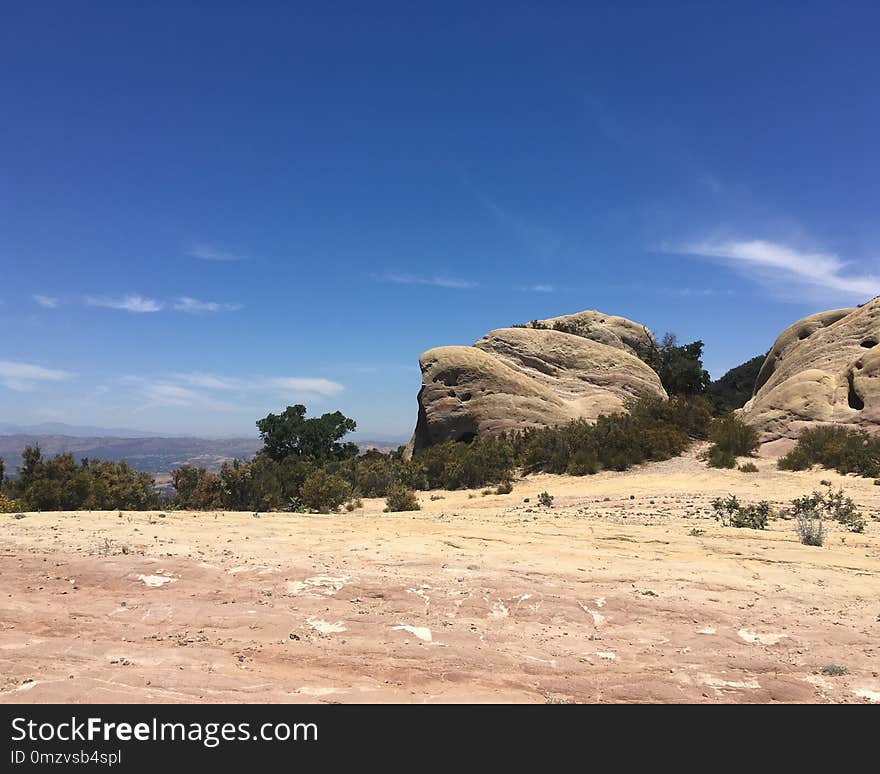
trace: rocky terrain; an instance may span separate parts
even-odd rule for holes
[[[494,330],[471,346],[443,346],[425,352],[419,360],[422,373],[417,424],[412,444],[414,452],[433,444],[497,434],[514,429],[563,423],[576,417],[592,420],[602,414],[622,410],[627,398],[646,396],[666,397],[657,374],[634,354],[636,346],[653,345],[653,339],[645,327],[623,318],[590,311],[531,323],[527,326]]]
[[[829,472],[781,472],[771,459],[757,459],[759,473],[708,469],[695,452],[623,473],[606,472],[583,478],[543,475],[518,481],[508,496],[465,491],[420,493],[421,512],[383,514],[383,501],[365,500],[362,510],[340,515],[221,513],[50,513],[0,516],[0,702],[880,702],[880,486]],[[842,485],[869,519],[866,534],[851,534],[831,524],[824,548],[800,545],[790,521],[774,520],[766,531],[726,528],[710,517],[710,499],[735,492],[744,503],[766,498],[780,505],[819,486],[820,478]],[[537,506],[537,494],[545,490],[555,495],[552,508]]]
[[[741,409],[741,418],[759,429],[764,442],[795,438],[806,428],[820,424],[832,423],[875,431],[880,421],[880,332],[880,297],[859,307],[834,310],[811,315],[791,325],[777,338],[759,373],[754,397]]]

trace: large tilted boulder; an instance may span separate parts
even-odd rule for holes
[[[777,338],[759,373],[754,396],[739,412],[741,418],[759,429],[762,442],[797,438],[805,428],[832,423],[880,432],[880,301],[879,297],[859,307],[834,310],[812,315],[793,324]]]
[[[422,386],[418,396],[419,412],[411,449],[417,452],[433,444],[499,434],[510,430],[559,424],[578,418],[593,420],[600,415],[623,410],[627,399],[645,396],[667,397],[656,373],[633,353],[636,347],[654,343],[648,331],[642,326],[623,318],[607,316],[597,312],[586,312],[527,326],[494,330],[471,346],[447,346],[431,349],[421,356]],[[579,327],[578,334],[550,329],[559,319]]]
[[[527,328],[552,329],[574,334],[610,346],[623,349],[635,354],[638,349],[656,346],[652,335],[645,326],[623,317],[607,315],[595,310],[589,310],[571,314],[527,323]]]

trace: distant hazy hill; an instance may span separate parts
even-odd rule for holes
[[[186,463],[215,470],[220,468],[223,462],[236,458],[250,458],[263,446],[259,438],[244,438],[212,439],[180,437],[147,437],[133,438],[111,437],[77,437],[65,435],[49,435],[13,434],[0,436],[0,456],[5,460],[7,472],[14,474],[21,460],[21,450],[30,445],[39,445],[45,457],[68,452],[73,453],[77,460],[86,457],[116,461],[124,460],[138,470],[153,473],[166,473]]]
[[[116,437],[103,435],[87,437],[65,434],[42,434],[16,433],[0,435],[0,458],[4,458],[7,473],[14,476],[21,461],[21,451],[28,446],[39,445],[44,455],[50,457],[59,453],[73,453],[77,461],[84,457],[117,461],[124,460],[137,470],[158,474],[166,474],[184,463],[218,471],[224,462],[237,458],[242,459],[251,458],[263,446],[260,438],[210,438],[153,436],[145,437]],[[396,449],[399,444],[393,442],[356,441],[361,449],[377,448],[384,452]]]
[[[83,438],[97,438],[101,437],[130,438],[164,437],[162,433],[158,433],[127,428],[105,428],[101,427],[72,425],[59,422],[49,422],[32,425],[22,425],[5,422],[0,422],[0,434],[7,435],[64,436]],[[184,437],[182,435],[169,437]]]

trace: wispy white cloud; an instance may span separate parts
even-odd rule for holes
[[[229,262],[245,260],[243,255],[209,244],[201,243],[192,246],[187,252],[188,255],[206,261]]]
[[[185,373],[183,374],[175,374],[174,379],[194,387],[212,390],[241,390],[245,384],[244,380],[240,379],[203,373]]]
[[[133,313],[152,313],[160,311],[163,307],[162,303],[153,299],[140,296],[141,295],[124,295],[126,296],[116,298],[110,297],[96,297],[90,296],[85,298],[85,303],[90,306],[101,307],[126,311]]]
[[[344,386],[337,382],[318,377],[275,377],[259,376],[237,377],[200,372],[172,374],[166,377],[129,375],[121,378],[121,383],[134,389],[140,403],[138,411],[159,407],[179,408],[188,407],[195,409],[224,412],[259,411],[266,407],[286,402],[305,401],[319,401],[337,395],[344,390]]]
[[[59,299],[54,297],[37,294],[33,296],[33,300],[39,305],[45,308],[56,308],[59,304]]]
[[[460,279],[438,276],[430,277],[406,274],[387,273],[380,278],[383,281],[396,284],[419,285],[425,285],[453,289],[471,289],[477,287],[476,283],[469,281]]]
[[[0,385],[19,391],[26,391],[31,389],[36,382],[54,382],[63,381],[73,378],[74,374],[66,371],[46,368],[32,364],[10,361],[0,361]]]
[[[743,268],[754,270],[753,278],[760,280],[798,282],[805,285],[860,297],[872,297],[880,292],[880,276],[861,273],[844,273],[849,264],[832,253],[802,251],[777,243],[760,240],[745,241],[709,241],[690,243],[666,249],[670,252],[729,260]]]
[[[550,284],[535,284],[533,285],[518,287],[519,290],[528,292],[551,293],[555,292],[556,288]]]
[[[174,310],[192,314],[224,312],[236,311],[242,308],[240,304],[221,303],[206,301],[201,301],[191,297],[179,297],[174,305]]]
[[[254,376],[243,378],[198,372],[190,373],[175,374],[173,378],[177,382],[192,387],[212,391],[234,391],[242,393],[253,392],[270,392],[280,396],[331,397],[344,391],[344,385],[334,381],[318,377],[276,377]]]
[[[722,195],[725,191],[725,185],[717,178],[710,174],[704,174],[699,177],[698,182],[704,189],[715,195]]]
[[[160,383],[152,384],[148,383],[144,387],[144,396],[150,405],[167,406],[189,406],[200,402],[200,395],[195,391],[176,385]]]
[[[428,277],[409,274],[387,273],[379,277],[380,281],[396,284],[417,285],[424,285],[452,289],[471,289],[477,287],[476,283],[469,281],[460,279],[438,276]]]
[[[342,385],[336,382],[322,378],[282,377],[267,380],[267,384],[272,388],[284,393],[299,394],[312,394],[325,397],[337,395],[344,389]]]
[[[729,289],[703,288],[681,287],[655,290],[653,291],[662,294],[685,297],[705,297],[728,296],[733,295],[733,291]]]
[[[708,298],[720,296],[731,296],[735,294],[733,290],[728,288],[698,287],[690,287],[686,286],[676,287],[653,285],[641,283],[627,283],[623,284],[608,285],[610,289],[627,291],[642,294],[648,294],[655,297],[664,296],[700,298]]]

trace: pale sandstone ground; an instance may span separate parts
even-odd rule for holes
[[[605,473],[582,479],[541,475],[518,482],[510,496],[445,491],[437,501],[421,492],[422,512],[382,514],[383,501],[366,500],[363,509],[347,515],[156,513],[28,514],[23,520],[3,515],[0,543],[0,701],[7,702],[854,702],[880,702],[880,521],[880,488],[869,481],[826,472],[780,473],[772,460],[759,459],[759,474],[709,470],[692,455],[624,473]],[[765,498],[780,504],[817,486],[822,478],[841,484],[870,518],[866,534],[857,536],[832,526],[824,548],[801,546],[790,521],[774,521],[766,532],[723,527],[708,516],[711,498],[733,492],[746,502]],[[840,678],[816,674],[827,664],[844,664],[850,671]],[[553,509],[538,508],[535,495],[545,489],[556,495]]]

